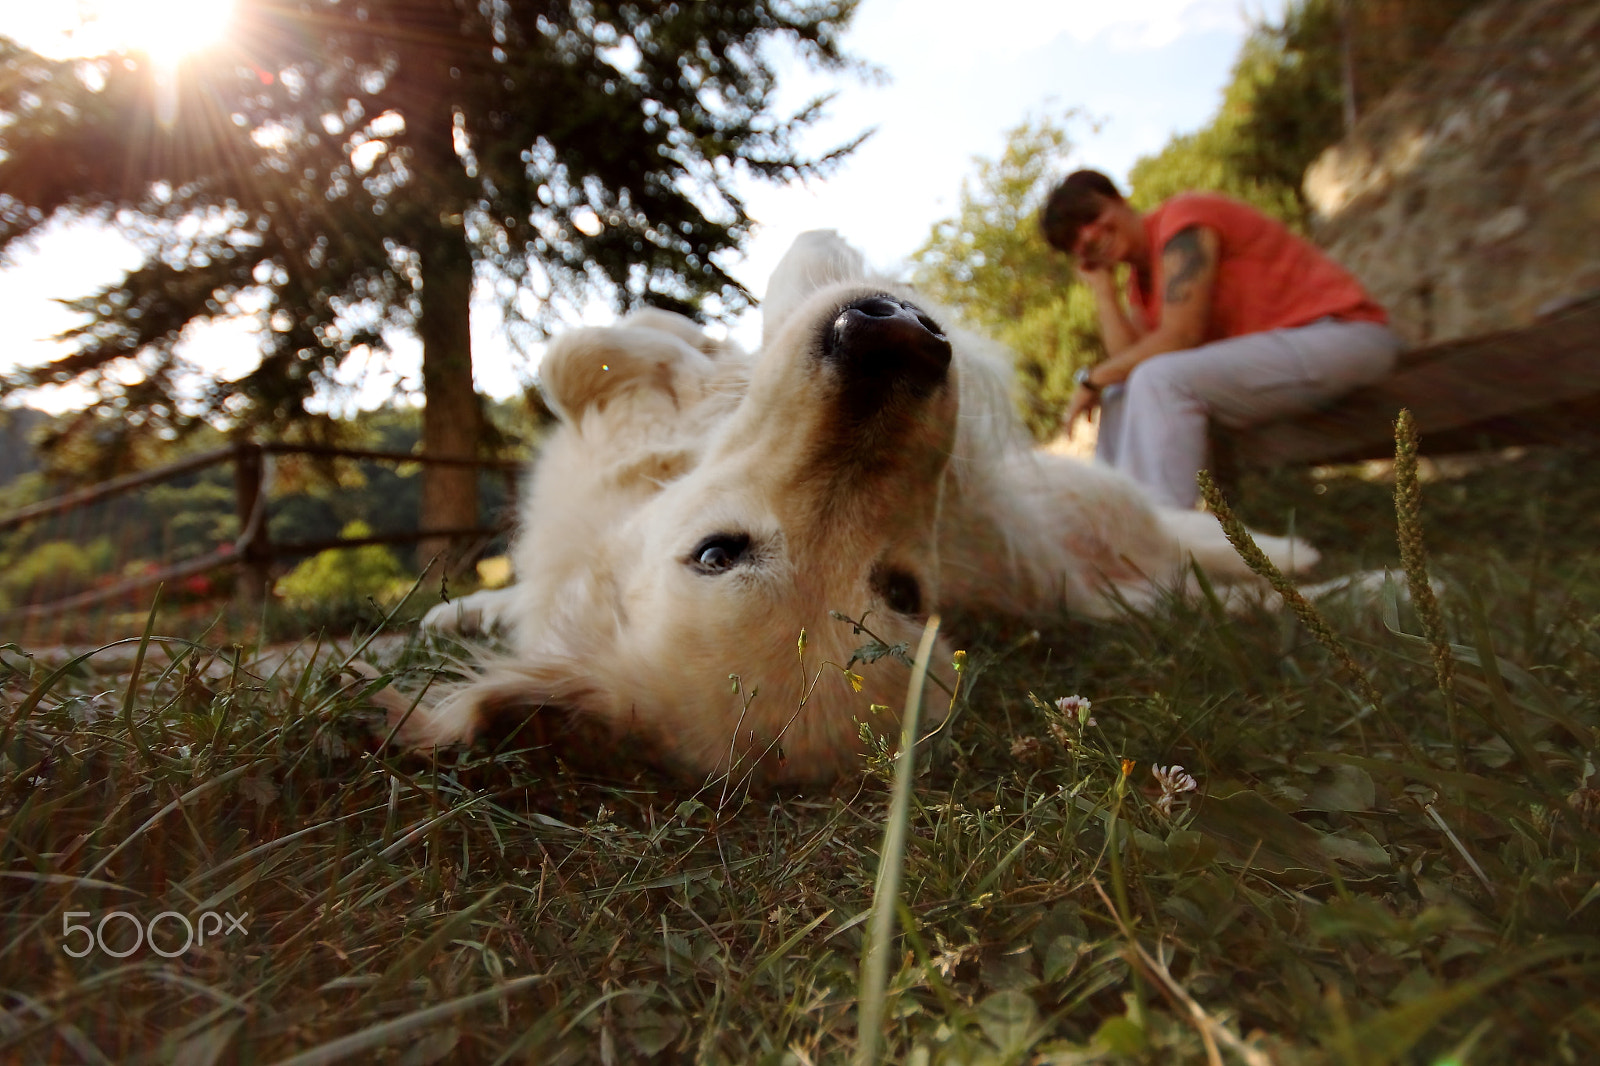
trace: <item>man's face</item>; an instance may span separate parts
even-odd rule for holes
[[[1083,225],[1079,230],[1072,252],[1080,267],[1087,270],[1107,269],[1126,257],[1128,242],[1123,232],[1121,204],[1103,197],[1100,201],[1100,210],[1094,220]]]

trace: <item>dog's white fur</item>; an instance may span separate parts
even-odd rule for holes
[[[612,328],[575,330],[553,341],[541,367],[541,386],[560,419],[532,470],[513,558],[516,584],[433,609],[424,623],[432,628],[504,628],[512,652],[482,660],[473,678],[410,715],[398,735],[412,747],[470,741],[489,716],[542,709],[578,716],[688,775],[750,770],[770,779],[827,779],[858,763],[860,720],[893,737],[908,673],[894,657],[850,663],[867,637],[832,612],[859,620],[884,643],[916,646],[926,615],[940,605],[1013,615],[1075,614],[1099,618],[1152,604],[1164,590],[1189,581],[1192,557],[1222,589],[1260,589],[1208,515],[1157,510],[1136,485],[1106,468],[1034,450],[1013,412],[1007,356],[991,341],[963,330],[915,294],[869,277],[858,254],[829,230],[803,234],[779,265],[765,294],[762,348],[753,357],[669,312],[639,311]],[[928,396],[895,399],[862,428],[844,429],[843,409],[862,400],[863,384],[844,380],[818,347],[847,303],[877,293],[914,301],[943,324],[954,351],[947,378]],[[694,554],[715,533],[749,537],[750,550],[730,569],[707,573]],[[1263,536],[1257,542],[1286,570],[1309,566],[1317,554],[1303,543]],[[947,698],[929,686],[923,720],[940,720]],[[949,648],[940,643],[933,673],[948,680]]]

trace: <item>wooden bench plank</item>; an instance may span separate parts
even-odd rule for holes
[[[1600,296],[1592,296],[1553,313],[1528,326],[1405,352],[1394,374],[1378,384],[1358,389],[1316,412],[1238,430],[1218,430],[1214,436],[1220,466],[1264,467],[1348,462],[1393,456],[1393,420],[1402,407],[1411,409],[1426,453],[1435,454],[1520,443],[1563,443],[1578,436],[1600,434]]]

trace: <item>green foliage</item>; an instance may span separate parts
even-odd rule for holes
[[[1104,357],[1090,298],[1074,280],[1070,260],[1047,246],[1038,230],[1036,214],[1072,147],[1063,123],[1037,118],[1009,131],[999,160],[976,159],[976,177],[964,183],[956,216],[936,223],[928,240],[913,254],[915,284],[970,323],[987,331],[1016,352],[1023,416],[1040,437],[1052,434],[1071,391],[1071,371]]]
[[[147,545],[141,553],[171,562],[179,562],[199,557],[236,538],[240,531],[230,467],[223,465],[196,476],[153,486],[147,490],[142,509],[159,531],[159,545]]]
[[[269,533],[275,544],[331,538],[346,524],[359,519],[381,534],[416,529],[420,493],[420,466],[401,462],[318,458],[286,455],[277,457]],[[414,453],[420,448],[420,411],[408,405],[365,412],[340,423],[340,439],[345,446],[397,453]],[[490,402],[486,410],[499,453],[520,459],[532,455],[545,428],[522,400]],[[479,474],[479,507],[473,522],[487,527],[502,519],[514,499],[514,475],[487,469]]]
[[[290,607],[305,609],[331,604],[359,603],[371,599],[381,604],[394,601],[410,587],[414,578],[398,561],[391,550],[381,544],[327,550],[302,561],[276,583],[276,591]],[[342,538],[357,539],[373,535],[371,527],[357,520],[346,525],[339,533]]]
[[[1304,168],[1342,133],[1338,27],[1330,5],[1314,1],[1290,6],[1284,26],[1258,24],[1248,37],[1236,62],[1218,114],[1198,132],[1173,136],[1160,153],[1139,159],[1130,172],[1131,200],[1139,208],[1149,208],[1178,193],[1198,189],[1220,192],[1236,197],[1300,229],[1307,221],[1300,186]],[[1318,45],[1309,55],[1299,42],[1311,40]]]
[[[0,578],[0,606],[6,607],[29,602],[56,599],[87,591],[106,570],[112,556],[111,543],[102,536],[86,544],[63,540],[52,540],[41,543],[8,561]]]
[[[31,469],[7,481],[0,484],[0,514],[6,514],[41,501],[49,495],[50,485],[44,474],[39,469]]]
[[[1224,193],[1251,205],[1303,232],[1306,218],[1297,183],[1287,184],[1248,176],[1240,170],[1233,154],[1237,130],[1226,128],[1220,120],[1199,132],[1173,137],[1158,155],[1141,157],[1129,171],[1129,201],[1142,210],[1150,209],[1178,193],[1200,190]]]
[[[38,519],[0,533],[0,575],[10,606],[42,603],[151,570],[205,555],[236,539],[238,524],[231,467],[225,464],[185,474],[162,483],[117,494],[93,504]],[[59,495],[76,486],[35,469],[0,487],[0,516]],[[182,444],[150,441],[145,456],[155,462],[176,461],[218,445],[218,434],[204,429]],[[74,419],[73,415],[37,418],[35,428],[47,435]],[[36,576],[31,576],[36,566],[45,568]],[[54,575],[46,573],[52,566],[60,568]]]
[[[929,238],[915,254],[916,281],[976,324],[993,327],[1017,320],[1038,302],[1041,281],[1063,287],[1072,279],[1070,264],[1049,251],[1038,231],[1035,216],[1059,165],[1072,149],[1064,126],[1048,118],[1025,122],[1009,131],[999,160],[975,159],[976,176],[963,183],[956,217],[936,222]]]
[[[1300,229],[1307,223],[1302,187],[1304,172],[1317,156],[1344,135],[1348,54],[1348,82],[1356,92],[1356,114],[1374,105],[1435,45],[1453,21],[1482,0],[1373,0],[1357,4],[1336,0],[1296,0],[1287,7],[1282,22],[1255,24],[1237,59],[1219,111],[1209,124],[1195,133],[1175,135],[1160,153],[1140,159],[1129,174],[1134,205],[1147,208],[1183,190],[1206,189],[1233,195]]]

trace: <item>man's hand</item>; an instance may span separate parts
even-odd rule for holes
[[[1100,396],[1098,391],[1079,384],[1075,390],[1062,417],[1062,423],[1069,438],[1075,431],[1076,423],[1080,417],[1085,417],[1099,405]]]
[[[1079,257],[1074,260],[1073,268],[1077,279],[1089,289],[1092,294],[1115,296],[1114,264],[1099,262],[1086,257]]]

